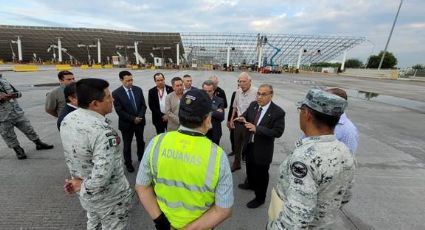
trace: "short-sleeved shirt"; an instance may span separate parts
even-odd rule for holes
[[[256,88],[252,86],[245,92],[244,92],[240,89],[239,88],[236,92],[235,99],[233,105],[234,108],[236,108],[238,114],[241,115],[245,112],[251,103],[252,102],[256,100],[256,98],[257,88]]]
[[[130,186],[124,174],[120,144],[121,140],[118,134],[108,123],[105,117],[96,112],[90,110],[79,108],[66,116],[62,122],[60,131],[66,163],[73,178],[81,178],[82,182],[79,197],[83,208],[89,211],[96,211],[116,204],[122,200],[128,198],[132,193]]]
[[[222,208],[232,208],[234,200],[233,191],[233,186],[232,175],[230,169],[230,165],[226,154],[223,150],[220,163],[219,178],[217,186],[215,192],[215,204]],[[137,185],[149,186],[153,186],[153,182],[154,176],[151,172],[150,161],[149,162],[151,152],[153,145],[153,138],[145,150],[142,160],[140,164],[139,169],[136,180]],[[179,129],[194,132],[198,132],[198,131],[181,126]]]
[[[334,135],[325,135],[304,138],[297,143],[297,147],[279,167],[280,176],[276,188],[276,193],[284,202],[284,206],[277,220],[268,223],[268,229],[278,230],[289,229],[331,229],[337,213],[343,202],[348,202],[350,198],[350,189],[353,181],[355,165],[354,159],[349,150],[343,143],[337,140]]]

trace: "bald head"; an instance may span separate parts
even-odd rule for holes
[[[247,72],[242,72],[239,76],[238,81],[239,85],[242,90],[243,91],[245,92],[250,89],[251,85],[251,78]]]

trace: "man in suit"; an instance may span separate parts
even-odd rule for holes
[[[211,120],[212,128],[207,131],[206,135],[211,141],[218,145],[219,145],[220,139],[222,135],[222,132],[221,123],[224,119],[225,114],[224,111],[224,103],[222,99],[221,98],[214,95],[214,85],[213,81],[209,80],[208,80],[203,83],[202,88],[208,95],[210,98],[212,102],[211,117],[212,115]]]
[[[197,89],[196,87],[192,86],[192,79],[191,75],[187,74],[185,75],[184,75],[182,79],[183,81],[184,89],[183,93],[185,93],[190,90],[193,89]]]
[[[149,107],[152,112],[152,122],[156,129],[157,134],[164,133],[167,127],[167,117],[165,114],[165,97],[173,91],[172,87],[165,84],[165,76],[161,73],[157,73],[154,75],[154,79],[156,86],[150,89],[148,95],[148,103]]]
[[[236,91],[235,91],[232,93],[230,105],[228,113],[227,124],[228,130],[229,128],[230,136],[231,148],[232,152],[229,153],[228,156],[232,156],[236,153],[234,153],[235,149],[234,132],[234,128],[231,128],[230,123],[232,117],[233,111],[233,105],[236,93]],[[238,85],[237,90],[239,89],[239,83]],[[237,113],[236,116],[238,116]]]
[[[66,104],[64,108],[61,112],[59,116],[58,115],[57,126],[58,130],[60,130],[60,126],[62,122],[63,119],[71,112],[77,109],[78,107],[78,103],[76,93],[76,83],[74,82],[65,87],[64,92]]]
[[[214,84],[214,96],[216,96],[223,99],[224,104],[224,108],[226,109],[228,105],[226,95],[224,90],[218,86],[219,82],[218,77],[214,75],[215,76],[212,76],[208,79],[211,80]]]
[[[136,136],[137,146],[137,154],[139,162],[141,160],[143,155],[145,144],[143,137],[145,122],[145,118],[146,106],[144,96],[141,88],[133,85],[133,75],[128,71],[120,71],[119,76],[122,86],[113,91],[112,95],[114,99],[114,106],[119,118],[119,130],[121,131],[124,145],[123,153],[124,157],[124,162],[128,172],[134,172],[134,168],[132,164],[131,153],[131,145],[134,134]]]
[[[255,191],[255,198],[246,204],[248,208],[256,208],[263,204],[264,204],[269,180],[268,170],[272,161],[274,148],[274,139],[282,136],[285,126],[285,114],[284,110],[272,102],[273,92],[272,85],[264,84],[258,88],[257,95],[257,100],[251,103],[246,111],[239,117],[234,120],[244,123],[245,127],[249,132],[248,138],[246,138],[247,145],[246,150],[246,162],[248,183],[240,184],[238,187],[242,189],[251,189]]]
[[[55,88],[46,95],[45,110],[47,113],[55,117],[58,117],[65,106],[66,102],[64,94],[64,88],[71,83],[75,81],[75,78],[72,72],[68,71],[61,71],[58,73],[58,77],[60,84],[61,85]]]

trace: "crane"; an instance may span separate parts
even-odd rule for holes
[[[275,46],[270,43],[269,43],[267,39],[265,39],[265,43],[271,47],[275,50],[275,53],[271,56],[270,61],[271,66],[274,67],[272,66],[278,66],[276,65],[275,65],[274,60],[274,59],[276,56],[281,50],[281,49]]]

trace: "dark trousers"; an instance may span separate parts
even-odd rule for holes
[[[267,190],[269,179],[269,175],[268,171],[269,171],[270,164],[261,164],[261,162],[255,162],[253,148],[254,150],[254,143],[248,143],[246,150],[246,163],[247,177],[250,186],[254,189],[256,198],[258,201],[263,202],[265,201]]]
[[[218,145],[219,145],[220,140],[220,136],[216,135],[214,135],[213,129],[211,129],[206,133],[206,137],[212,141],[214,143]]]
[[[244,123],[239,122],[235,122],[234,137],[234,147],[235,159],[233,163],[233,167],[240,167],[241,163],[242,154],[244,147],[245,139],[247,138],[248,134],[247,130],[244,125]]]
[[[145,143],[143,139],[144,126],[136,126],[134,129],[130,130],[121,130],[122,135],[123,139],[124,148],[123,151],[124,160],[125,164],[131,164],[132,161],[131,156],[131,145],[133,138],[134,134],[136,136],[137,148],[137,154],[139,162],[142,159],[144,151],[145,145]]]
[[[154,124],[156,131],[157,135],[158,134],[166,132],[167,124],[167,122],[159,122]]]
[[[233,153],[235,150],[234,144],[235,146],[234,139],[234,129],[229,129],[230,131],[230,135],[231,149]]]

